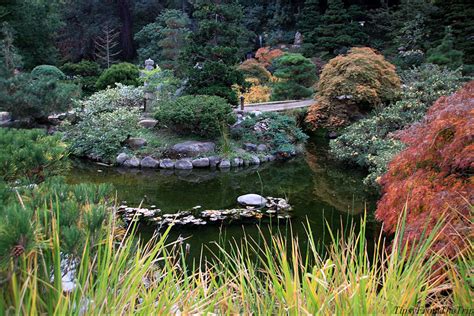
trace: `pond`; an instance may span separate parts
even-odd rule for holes
[[[171,213],[190,209],[196,206],[202,206],[202,210],[209,209],[225,209],[237,207],[237,196],[249,193],[256,193],[265,196],[286,197],[293,207],[291,223],[286,220],[278,220],[248,223],[236,222],[223,226],[210,224],[188,228],[173,228],[169,239],[173,240],[180,237],[188,238],[185,242],[190,244],[191,257],[199,255],[202,245],[206,249],[216,241],[235,239],[239,240],[245,233],[253,237],[259,236],[259,226],[265,232],[271,227],[273,232],[277,227],[283,232],[287,234],[290,224],[294,234],[299,236],[300,242],[304,247],[306,237],[305,228],[309,224],[313,234],[319,243],[325,244],[329,242],[327,226],[336,231],[352,222],[358,223],[366,208],[370,220],[375,209],[376,194],[369,193],[363,184],[364,172],[339,165],[329,159],[327,151],[327,142],[320,138],[312,138],[306,146],[305,154],[285,162],[272,162],[256,167],[250,167],[225,171],[213,170],[172,171],[168,170],[148,170],[109,168],[90,163],[76,162],[67,178],[70,183],[88,182],[97,183],[112,183],[117,191],[118,201],[124,201],[130,207],[155,205],[166,213]],[[366,233],[374,236],[377,225],[372,220]],[[155,228],[145,227],[142,234],[151,234]]]

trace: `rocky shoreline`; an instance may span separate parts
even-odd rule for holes
[[[156,158],[151,156],[139,157],[135,155],[123,152],[116,156],[115,165],[130,168],[157,169],[165,169],[188,170],[203,168],[210,168],[227,169],[246,166],[253,166],[277,160],[284,160],[297,155],[296,151],[288,155],[278,154],[271,154],[267,152],[267,146],[264,144],[244,144],[244,148],[234,153],[232,158],[226,158],[215,155],[215,144],[211,142],[189,141],[177,144],[172,147],[167,154],[170,158]]]

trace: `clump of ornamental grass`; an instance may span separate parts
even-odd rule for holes
[[[73,290],[65,291],[61,281],[61,242],[57,219],[53,218],[50,223],[52,234],[41,246],[17,258],[15,266],[1,282],[0,309],[8,313],[27,314],[190,314],[198,313],[243,314],[391,314],[410,308],[469,308],[471,304],[470,264],[473,258],[472,251],[462,254],[456,261],[446,261],[436,253],[430,252],[433,242],[437,237],[437,230],[431,230],[410,252],[402,241],[404,232],[403,216],[390,248],[385,248],[382,234],[376,241],[376,252],[370,254],[365,236],[366,217],[362,221],[358,232],[353,228],[345,232],[330,232],[332,244],[322,253],[309,226],[307,230],[308,242],[305,246],[292,233],[287,239],[281,232],[273,232],[253,238],[247,235],[241,242],[233,241],[228,248],[218,244],[215,257],[207,260],[202,257],[189,266],[184,249],[177,243],[166,244],[168,230],[145,243],[136,238],[129,238],[137,232],[132,226],[125,233],[111,216],[102,238],[96,242],[86,242],[78,258]],[[445,272],[433,271],[441,265]]]

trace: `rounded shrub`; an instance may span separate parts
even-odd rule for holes
[[[248,59],[243,62],[243,63],[239,65],[239,70],[243,73],[245,78],[254,78],[258,79],[259,82],[264,84],[265,83],[269,82],[271,78],[271,73],[260,63],[255,59]]]
[[[71,76],[79,76],[83,77],[98,76],[100,75],[100,67],[98,63],[92,61],[84,60],[80,61],[82,62],[74,63],[68,62],[61,67],[61,69],[66,75]]]
[[[62,66],[61,69],[66,75],[81,86],[82,92],[86,95],[90,95],[97,91],[96,87],[96,83],[101,72],[99,64],[95,62],[84,60],[78,63],[67,63]]]
[[[314,128],[323,127],[338,127],[346,125],[373,109],[396,99],[401,91],[401,81],[396,72],[396,67],[371,48],[364,47],[362,48],[352,48],[347,55],[341,55],[331,59],[322,71],[317,89],[316,102],[309,110],[307,120]]]
[[[281,100],[300,99],[310,97],[313,92],[312,86],[317,79],[316,72],[316,66],[307,58],[300,54],[285,54],[274,61],[275,70],[274,74],[279,80],[274,86],[272,97],[273,100]]]
[[[96,84],[96,89],[104,89],[109,86],[114,87],[116,83],[121,83],[125,85],[139,86],[139,68],[135,65],[128,63],[120,63],[118,64],[112,65],[109,69],[105,70],[99,77]]]
[[[50,65],[39,65],[34,68],[31,72],[31,74],[34,78],[49,77],[61,80],[65,79],[65,74],[58,68],[54,66]]]
[[[167,126],[171,129],[181,134],[191,134],[206,137],[214,137],[220,134],[223,125],[231,124],[235,122],[235,116],[230,105],[225,99],[216,96],[198,95],[193,96],[184,96],[172,101],[165,102],[161,105],[156,114],[156,118],[163,124]]]
[[[269,47],[263,47],[259,49],[258,49],[255,55],[255,57],[260,64],[267,68],[271,66],[273,60],[283,55],[284,53],[282,50],[278,49],[272,49]]]

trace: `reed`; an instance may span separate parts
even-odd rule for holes
[[[401,242],[404,231],[404,217],[400,218],[399,227],[390,248],[386,247],[384,236],[380,235],[376,242],[376,251],[370,254],[365,236],[366,218],[361,219],[360,229],[335,232],[328,228],[328,234],[332,240],[325,252],[321,251],[308,224],[307,229],[308,242],[306,246],[291,233],[272,232],[272,236],[245,236],[242,241],[227,241],[228,247],[218,243],[213,259],[198,258],[190,264],[182,245],[168,240],[168,230],[146,242],[141,241],[133,226],[125,232],[111,215],[103,236],[96,243],[86,242],[77,260],[74,290],[65,291],[61,280],[64,262],[57,216],[51,220],[51,238],[42,241],[42,231],[35,232],[40,245],[9,263],[9,276],[1,281],[0,314],[23,315],[48,314],[52,315],[127,314],[189,314],[200,313],[235,314],[287,314],[291,315],[318,314],[358,315],[367,314],[395,314],[410,308],[472,308],[472,251],[464,252],[455,260],[451,261],[431,252],[430,248],[440,230],[441,223],[418,244],[409,248]]]

